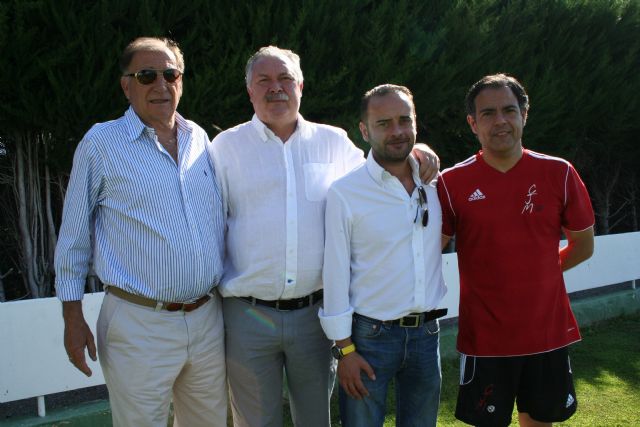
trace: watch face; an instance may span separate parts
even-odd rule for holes
[[[331,349],[332,354],[333,356],[336,360],[340,360],[343,356],[341,350],[338,346],[334,345]]]

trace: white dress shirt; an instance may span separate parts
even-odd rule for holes
[[[209,146],[209,153],[214,163],[223,198],[227,222],[225,269],[220,290],[223,296],[249,296],[266,300],[290,299],[305,296],[322,287],[322,268],[324,245],[324,218],[326,193],[331,183],[364,162],[363,152],[352,143],[344,130],[330,126],[308,122],[299,115],[297,129],[284,144],[255,114],[251,121],[225,131],[216,136]]]
[[[369,153],[366,164],[334,183],[328,191],[326,213],[326,240],[323,275],[324,287],[324,307],[318,313],[327,338],[340,340],[350,337],[353,312],[379,320],[391,320],[400,318],[414,312],[424,312],[438,308],[446,289],[441,269],[441,237],[442,215],[434,181],[422,187],[426,190],[429,219],[426,228],[422,224],[422,208],[419,204],[418,188],[420,184],[417,163],[410,157],[416,188],[410,196],[399,180],[381,167]]]

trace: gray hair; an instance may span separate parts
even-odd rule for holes
[[[249,58],[246,65],[245,72],[245,77],[246,85],[249,86],[251,82],[254,64],[260,59],[266,57],[272,57],[279,58],[289,63],[293,66],[296,80],[299,84],[303,82],[303,74],[300,65],[300,57],[292,51],[287,49],[282,49],[275,46],[267,46],[261,48]]]
[[[150,37],[138,37],[127,45],[122,54],[120,60],[120,68],[123,73],[127,71],[135,53],[142,51],[160,51],[167,49],[173,53],[176,59],[176,67],[183,73],[185,68],[183,54],[176,42],[168,38]]]

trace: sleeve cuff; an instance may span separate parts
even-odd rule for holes
[[[325,315],[323,308],[320,308],[318,313],[321,325],[327,337],[332,340],[340,340],[345,339],[351,336],[351,326],[352,322],[353,308],[350,307],[348,311],[337,315],[333,315],[329,316]]]
[[[56,281],[55,287],[56,289],[56,295],[60,301],[78,301],[83,299],[84,293],[85,283],[83,279],[83,281],[71,280],[65,281]]]

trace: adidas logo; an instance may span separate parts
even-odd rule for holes
[[[486,196],[478,189],[477,189],[469,196],[468,201],[475,201],[479,200],[486,199]]]
[[[566,404],[566,408],[568,408],[575,402],[575,398],[570,394],[569,393]]]

